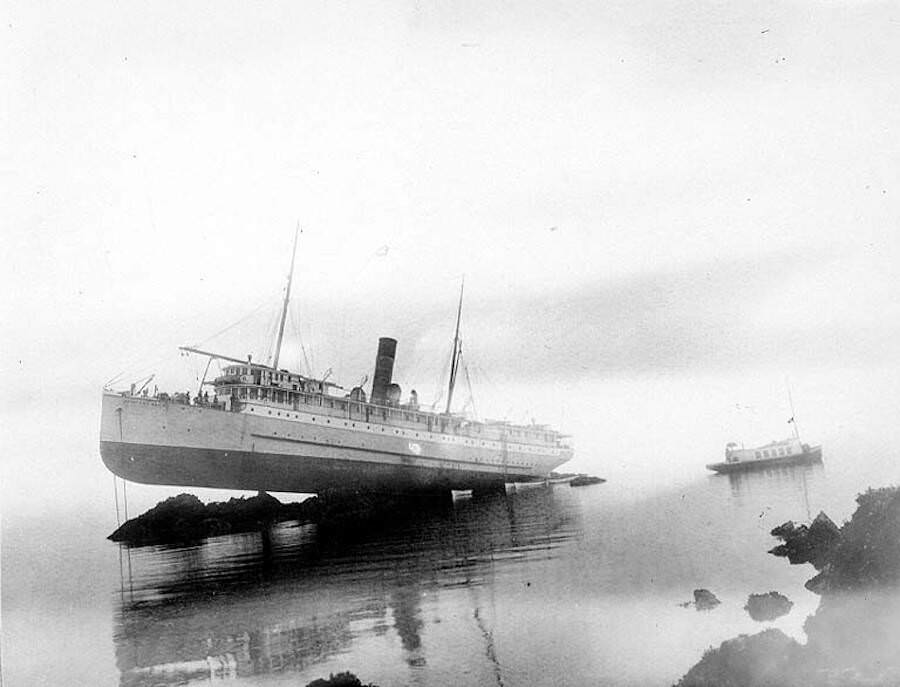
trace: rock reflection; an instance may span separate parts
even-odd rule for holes
[[[568,489],[544,487],[507,495],[457,500],[450,509],[400,511],[373,527],[347,525],[338,529],[284,525],[267,532],[223,536],[189,547],[150,547],[128,551],[129,565],[123,567],[123,585],[114,620],[116,659],[123,686],[171,685],[301,670],[350,650],[357,640],[396,632],[402,654],[393,658],[417,671],[428,665],[423,635],[428,630],[421,606],[423,596],[461,585],[479,585],[491,580],[508,565],[556,556],[556,549],[578,531]]]

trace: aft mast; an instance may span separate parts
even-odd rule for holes
[[[293,275],[298,237],[300,232],[299,221],[296,228],[289,274],[285,291],[285,295],[277,339],[272,367],[277,371],[280,354],[289,302]]]
[[[450,375],[448,393],[448,399],[446,409],[446,414],[450,413],[451,406],[458,368],[460,352],[459,339],[459,335],[464,286],[464,276],[461,284],[457,318],[455,332],[453,350],[451,361]]]

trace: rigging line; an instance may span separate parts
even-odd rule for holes
[[[306,348],[301,337],[300,342],[300,346],[306,368],[306,375],[310,377],[314,377],[314,374]]]
[[[272,296],[271,295],[266,298],[266,300],[243,317],[216,333],[210,336],[193,346],[195,348],[202,348],[207,343],[213,339],[229,331],[238,325],[244,322],[251,317],[264,308],[271,305],[271,300]]]
[[[273,315],[266,333],[266,341],[268,342],[264,349],[266,357],[265,356],[266,363],[273,366],[273,359],[275,356],[275,346],[274,339],[278,326],[278,322],[277,313],[273,313]]]
[[[473,416],[477,421],[478,415],[475,403],[474,394],[469,373],[469,369],[466,361],[464,359],[463,364],[463,368],[465,376],[469,394],[469,398],[471,403]]]
[[[119,504],[118,492],[117,481],[116,483],[117,478],[115,474],[113,474],[113,482],[115,497],[115,503],[117,519],[117,528],[121,526],[121,522]]]

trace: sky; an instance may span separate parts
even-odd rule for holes
[[[718,458],[725,440],[765,441],[785,432],[785,387],[791,385],[809,430],[824,435],[852,424],[877,432],[900,405],[891,381],[900,368],[896,266],[900,257],[900,9],[887,2],[637,2],[236,3],[7,3],[3,12],[0,186],[3,208],[2,341],[5,390],[0,406],[7,456],[27,449],[45,467],[78,486],[104,475],[96,450],[100,387],[111,378],[172,369],[171,386],[193,383],[197,364],[178,358],[177,345],[206,342],[236,356],[265,356],[297,223],[302,228],[284,361],[301,366],[300,338],[316,374],[328,370],[349,387],[371,371],[378,336],[398,338],[397,381],[429,402],[441,398],[460,281],[465,274],[463,344],[479,415],[554,423],[575,436],[576,468],[609,474],[684,472]],[[46,477],[35,470],[21,484],[33,489]],[[58,447],[78,445],[76,461]]]

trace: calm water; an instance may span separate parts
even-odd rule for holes
[[[389,526],[350,535],[322,532],[314,526],[282,525],[266,536],[254,533],[213,538],[197,546],[126,548],[107,542],[108,514],[60,522],[30,518],[27,526],[4,526],[3,666],[6,685],[61,684],[180,685],[222,680],[237,685],[297,685],[346,669],[380,685],[546,685],[591,683],[665,685],[676,681],[709,647],[737,634],[763,629],[742,608],[749,594],[778,589],[795,601],[793,612],[773,624],[803,640],[802,622],[819,600],[802,587],[812,568],[792,565],[764,553],[775,544],[767,531],[785,519],[805,519],[823,506],[839,519],[852,511],[852,492],[837,460],[837,474],[828,466],[781,469],[732,477],[706,475],[685,486],[651,492],[614,483],[582,488],[538,487],[491,499],[457,498],[452,510],[400,518]],[[711,613],[678,606],[698,587],[710,588],[724,603]]]

